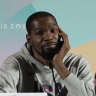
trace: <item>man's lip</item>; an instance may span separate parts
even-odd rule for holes
[[[56,43],[47,43],[46,45],[45,43],[43,47],[48,48],[52,48],[56,47]]]

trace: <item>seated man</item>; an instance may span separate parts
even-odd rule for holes
[[[94,79],[92,76],[89,65],[87,61],[84,57],[75,55],[70,53],[71,54],[66,53],[69,51],[70,47],[67,35],[60,29],[54,16],[51,14],[47,12],[37,12],[33,14],[27,19],[26,26],[28,34],[26,35],[27,41],[22,49],[16,53],[8,57],[1,66],[0,71],[0,92],[47,92],[49,96],[94,96],[95,94],[93,81]]]

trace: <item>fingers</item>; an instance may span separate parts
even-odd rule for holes
[[[58,25],[59,33],[59,35],[62,36],[63,40],[64,40],[66,36],[67,38],[67,34],[63,31],[62,30]]]
[[[59,35],[62,36],[62,37],[64,41],[64,43],[61,49],[61,50],[64,49],[67,51],[69,51],[70,47],[68,38],[67,34],[63,31],[62,30],[58,25],[59,33]]]

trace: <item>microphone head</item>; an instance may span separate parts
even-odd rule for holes
[[[49,63],[49,68],[52,69],[53,69],[54,65],[51,63]]]

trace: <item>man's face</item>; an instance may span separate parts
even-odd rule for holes
[[[30,44],[32,44],[32,51],[35,51],[36,52],[44,58],[47,59],[52,59],[54,55],[58,52],[58,48],[57,44],[58,46],[58,41],[59,37],[58,34],[59,32],[57,24],[53,17],[49,16],[43,18],[39,18],[33,21],[32,24],[33,28],[31,33],[30,36]]]

